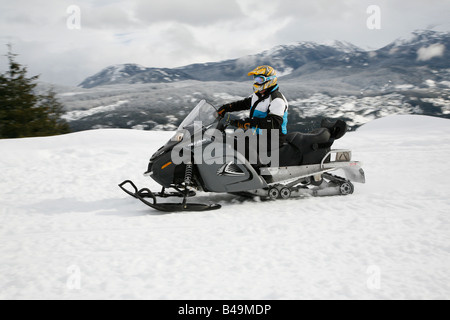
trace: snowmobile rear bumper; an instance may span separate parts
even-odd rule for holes
[[[216,210],[221,208],[221,206],[217,204],[210,205],[194,203],[187,203],[186,200],[187,197],[192,196],[192,193],[187,192],[182,194],[181,192],[176,193],[164,193],[164,191],[160,193],[154,193],[147,188],[138,189],[134,183],[129,180],[127,180],[118,185],[122,190],[134,198],[139,200],[148,206],[156,210],[166,212],[198,211],[207,211]],[[157,197],[167,198],[168,197],[183,197],[183,203],[157,203]],[[126,185],[131,185],[132,191],[124,187]],[[146,200],[146,198],[152,199],[153,202]]]
[[[278,167],[264,167],[259,170],[262,176],[271,177],[271,183],[282,183],[288,181],[294,181],[315,175],[319,175],[340,169],[343,170],[346,176],[350,181],[358,183],[366,183],[365,174],[362,168],[362,163],[358,161],[351,161],[351,150],[332,150],[325,155],[320,164],[315,164],[298,166]],[[333,155],[334,160],[325,162]]]

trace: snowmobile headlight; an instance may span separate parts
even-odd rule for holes
[[[171,140],[175,142],[180,142],[182,141],[184,137],[184,133],[182,132],[177,132],[172,138]]]

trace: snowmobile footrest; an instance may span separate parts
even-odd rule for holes
[[[139,190],[133,182],[129,180],[127,180],[118,185],[122,190],[131,196],[139,200],[148,206],[156,210],[166,212],[196,211],[205,211],[216,210],[221,208],[221,206],[217,204],[210,205],[193,203],[185,203],[185,201],[182,203],[157,203],[157,196],[164,197],[159,194],[156,195],[147,188],[143,188]],[[129,185],[134,189],[130,191],[130,190],[124,187],[125,185]],[[153,203],[145,199],[145,198],[149,198],[153,200]],[[185,197],[192,195],[192,193],[188,193]]]

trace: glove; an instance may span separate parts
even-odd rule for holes
[[[218,109],[218,113],[220,117],[224,117],[225,113],[227,113],[229,110],[230,105],[228,104],[222,106]]]
[[[246,118],[248,119],[234,120],[232,120],[228,123],[231,123],[229,124],[240,129],[246,130],[250,129],[251,124],[250,119]]]

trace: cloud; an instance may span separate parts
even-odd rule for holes
[[[247,19],[251,19],[255,25],[260,25],[271,23],[276,24],[279,18],[278,11],[279,7],[284,1],[262,0],[236,0],[237,3],[241,10],[245,15]]]
[[[83,27],[93,29],[116,30],[121,30],[122,32],[140,27],[139,22],[134,19],[133,12],[123,5],[110,5],[112,4],[99,7],[80,7],[81,11],[81,18]]]
[[[421,47],[417,52],[418,57],[417,58],[418,61],[427,61],[433,58],[443,56],[445,50],[445,46],[442,44],[434,44],[427,47]]]
[[[218,22],[233,19],[238,19],[244,17],[242,12],[236,1],[232,0],[223,1],[201,0],[190,1],[182,0],[154,0],[150,1],[140,0],[136,4],[135,15],[139,20],[147,24],[151,24],[163,21],[171,21],[193,25],[203,25],[214,24]]]
[[[449,0],[430,0],[431,4],[418,0],[378,0],[374,2],[381,7],[381,30],[367,30],[366,23],[368,6],[374,4],[373,0],[317,0],[313,1],[291,0],[193,0],[42,0],[38,1],[20,0],[0,0],[0,56],[6,53],[6,43],[12,43],[19,62],[28,66],[31,74],[41,74],[41,80],[63,84],[76,85],[89,76],[112,64],[135,63],[150,67],[174,67],[190,64],[231,59],[261,52],[277,45],[300,41],[345,40],[359,45],[378,48],[417,29],[424,28],[431,24],[441,24],[448,21]],[[81,30],[67,30],[67,9],[71,4],[81,8]],[[438,48],[422,51],[418,58],[423,59],[440,52]],[[0,73],[4,70],[6,59],[0,57]]]

